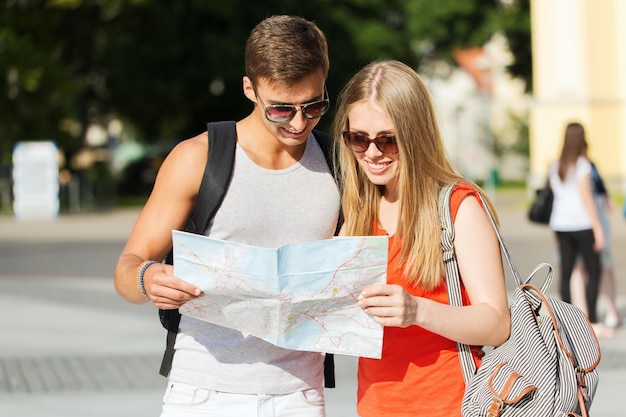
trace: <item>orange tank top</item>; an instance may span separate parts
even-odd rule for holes
[[[392,327],[384,327],[382,359],[359,358],[358,380],[357,413],[363,417],[398,416],[442,416],[449,417],[461,415],[461,403],[465,387],[455,342],[415,325],[406,328]],[[444,277],[441,284],[432,291],[427,292],[418,286],[410,286],[403,277],[402,268],[398,261],[401,245],[393,235],[389,241],[387,283],[402,285],[410,294],[448,304],[447,290]],[[451,213],[454,222],[461,201],[468,195],[473,195],[477,198],[475,190],[466,185],[457,185],[451,196]],[[375,225],[373,235],[386,235],[385,231]],[[468,304],[468,297],[462,285],[463,304]],[[473,351],[476,363],[480,363],[477,347]]]

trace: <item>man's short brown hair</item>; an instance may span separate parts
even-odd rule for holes
[[[314,23],[300,17],[284,15],[278,15],[264,19],[252,30],[246,44],[245,55],[246,74],[255,86],[260,77],[272,84],[288,84],[300,81],[306,77],[320,71],[326,79],[329,68],[328,48],[325,35]]]

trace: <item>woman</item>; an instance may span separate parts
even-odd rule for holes
[[[480,189],[457,174],[446,157],[429,94],[418,74],[409,67],[397,61],[380,61],[369,64],[352,78],[342,92],[334,125],[335,136],[344,140],[339,149],[343,192],[344,225],[341,233],[348,236],[373,235],[390,235],[387,284],[366,287],[359,302],[362,308],[384,327],[383,351],[381,360],[359,358],[357,412],[362,416],[459,416],[465,386],[455,342],[472,345],[475,361],[479,363],[480,345],[496,346],[507,340],[510,330],[510,318],[499,244],[491,224],[478,199]],[[443,185],[458,183],[452,195],[451,209],[455,230],[455,247],[461,279],[464,307],[448,306],[442,255],[438,208],[438,194]]]
[[[605,303],[605,314],[603,323],[594,326],[598,337],[609,338],[614,336],[614,329],[620,325],[621,320],[619,311],[616,304],[616,285],[615,270],[610,248],[610,223],[609,214],[614,206],[607,189],[596,165],[591,160],[591,188],[596,208],[604,235],[605,243],[600,255],[601,272],[599,296]],[[573,304],[578,307],[587,315],[588,311],[585,298],[585,288],[586,272],[580,255],[576,261],[571,278],[570,288]]]
[[[555,232],[558,244],[561,265],[560,286],[561,298],[567,302],[571,302],[572,298],[570,286],[570,280],[577,256],[581,255],[587,274],[587,282],[585,288],[585,295],[588,317],[591,323],[597,325],[597,303],[601,271],[600,251],[604,248],[605,237],[595,204],[591,186],[592,165],[586,156],[587,148],[584,127],[579,123],[569,123],[566,128],[560,159],[551,165],[549,173],[549,181],[554,194],[554,202],[549,225]]]

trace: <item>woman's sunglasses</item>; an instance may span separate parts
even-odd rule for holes
[[[265,116],[268,121],[275,123],[283,123],[291,121],[294,118],[298,111],[302,111],[303,116],[310,120],[319,118],[327,112],[330,106],[330,103],[327,91],[325,86],[324,91],[324,99],[322,100],[312,102],[298,105],[290,105],[286,104],[265,106],[258,94],[256,95],[264,109]]]
[[[345,131],[341,133],[347,146],[352,150],[356,152],[365,152],[369,147],[370,143],[374,143],[378,150],[383,153],[388,155],[397,154],[399,151],[395,135],[388,133],[379,133],[373,140],[364,134],[350,131]]]

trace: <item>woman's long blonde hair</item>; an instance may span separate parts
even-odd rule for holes
[[[432,289],[440,283],[443,275],[443,268],[438,203],[439,191],[444,185],[459,182],[467,182],[455,170],[447,158],[429,93],[418,74],[408,66],[398,61],[375,61],[366,66],[351,79],[340,94],[337,111],[333,126],[333,133],[338,149],[344,218],[344,231],[347,236],[362,236],[371,235],[374,222],[378,217],[378,207],[385,187],[374,185],[359,166],[353,153],[341,140],[341,132],[348,128],[347,114],[352,104],[365,100],[373,101],[386,110],[392,121],[399,148],[400,171],[399,176],[399,217],[396,234],[402,242],[400,259],[405,262],[405,275],[410,284],[418,284],[427,289]]]

